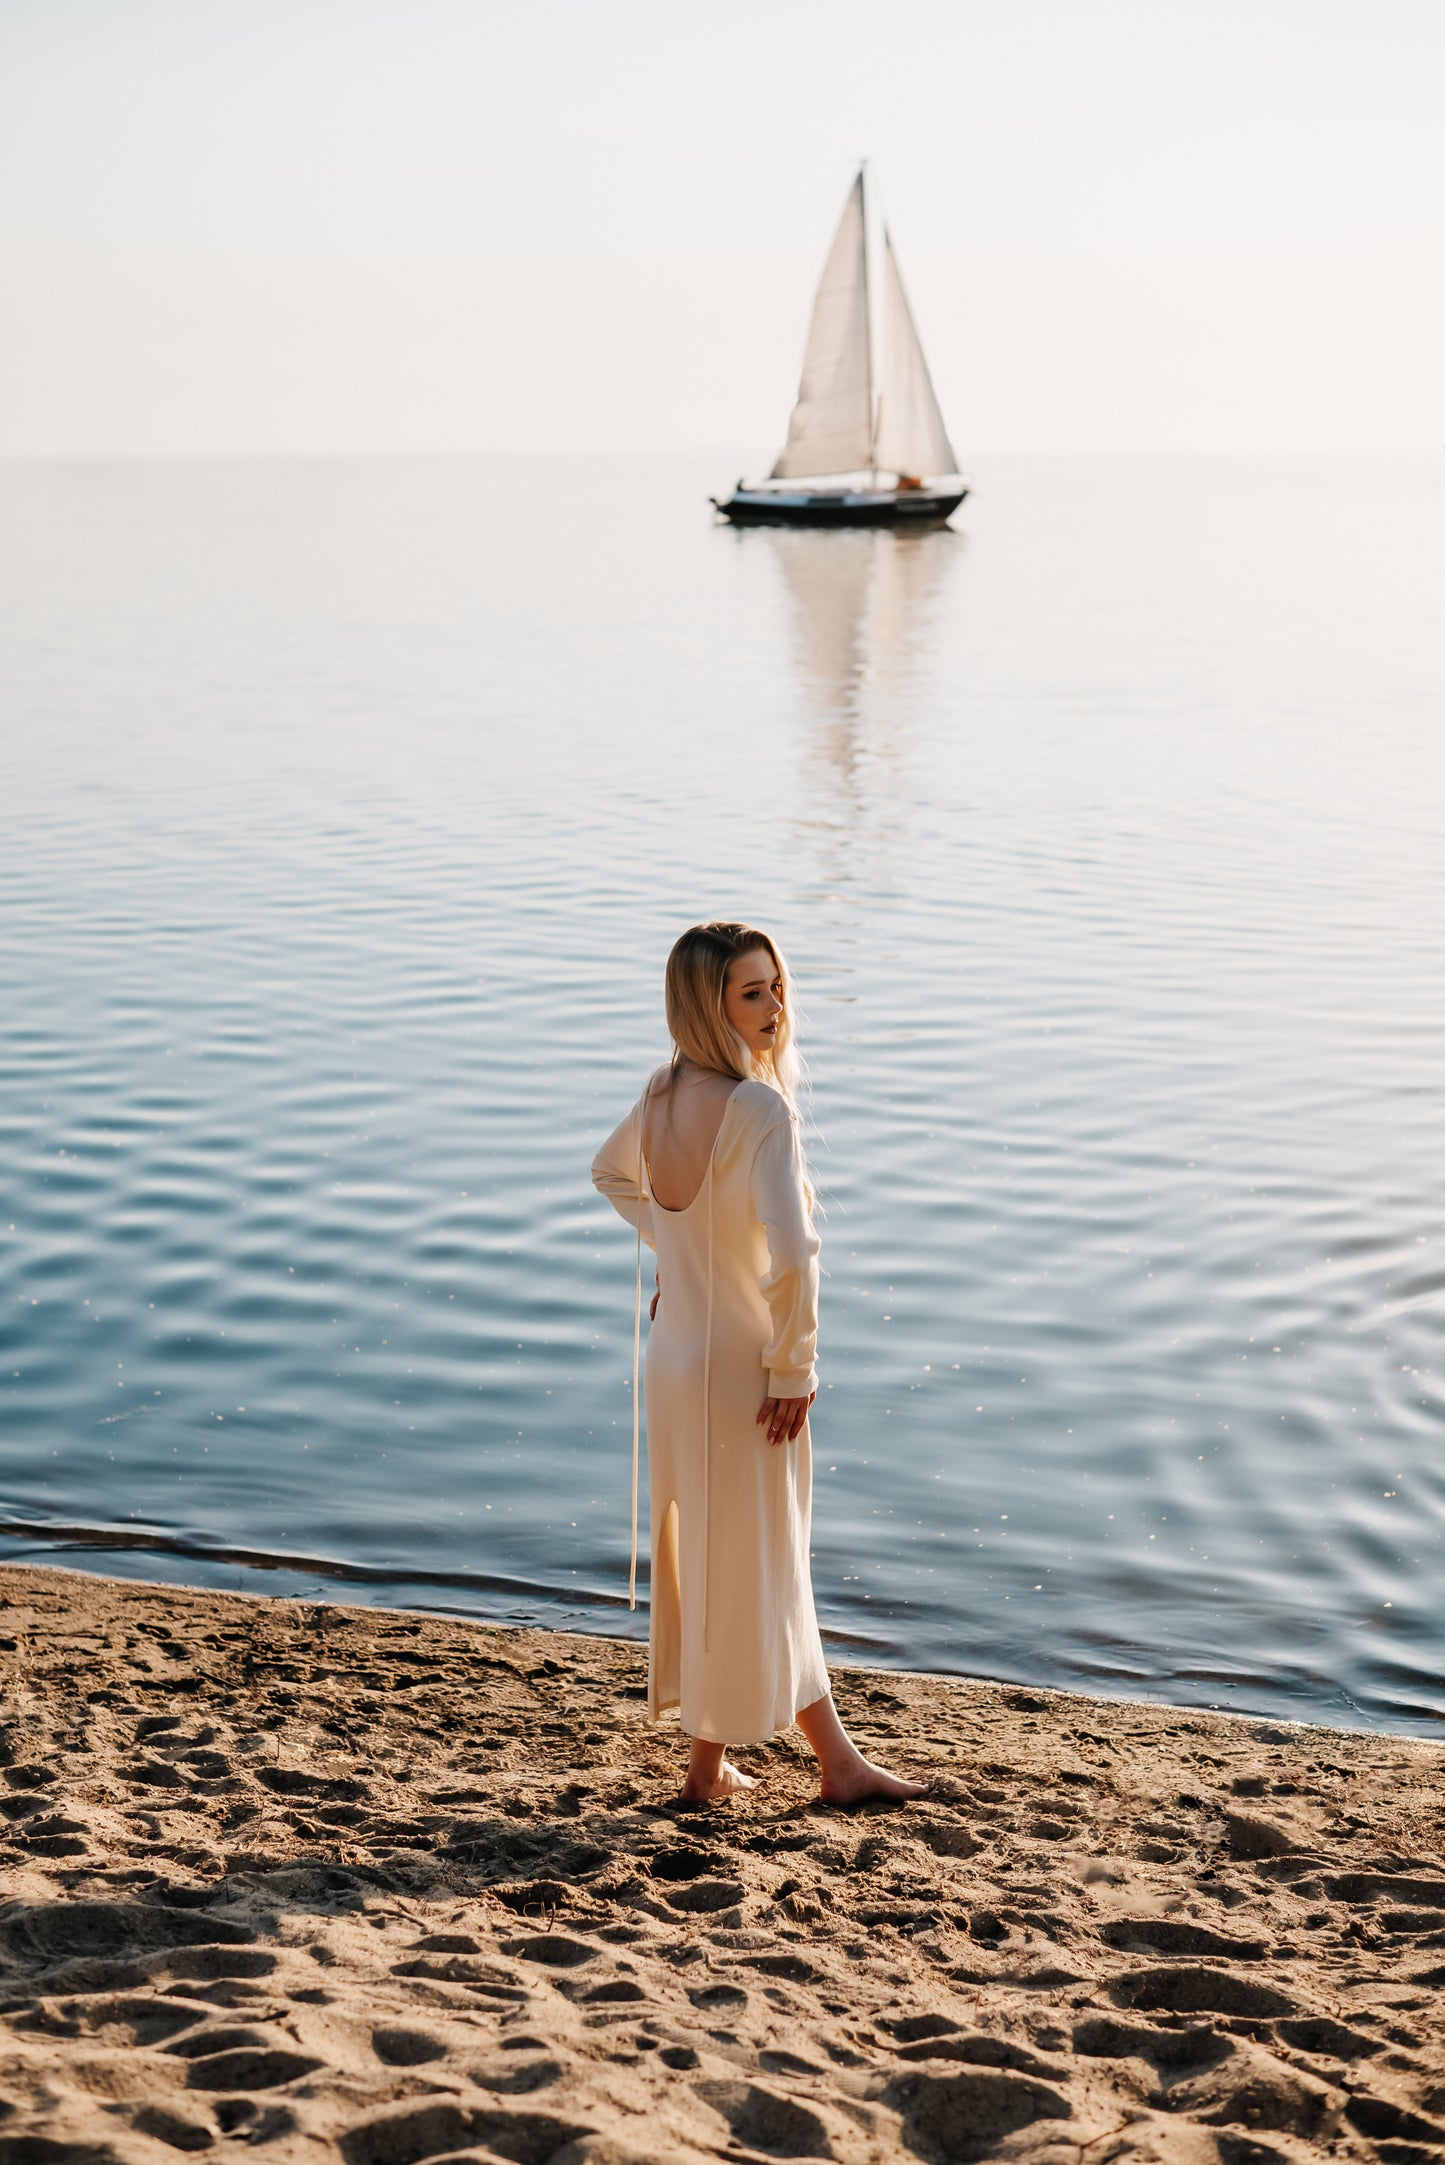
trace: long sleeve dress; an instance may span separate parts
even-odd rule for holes
[[[706,1740],[739,1746],[767,1739],[830,1689],[813,1603],[810,1568],[811,1448],[808,1425],[792,1442],[772,1445],[756,1418],[765,1396],[804,1397],[814,1390],[819,1246],[808,1208],[797,1119],[785,1098],[767,1083],[749,1078],[729,1096],[702,1186],[685,1210],[667,1210],[652,1197],[642,1146],[643,1095],[598,1152],[592,1181],[656,1253],[662,1295],[646,1347],[645,1384],[651,1535],[649,1715],[654,1720],[676,1705],[684,1731]]]

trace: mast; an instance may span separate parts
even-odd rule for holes
[[[864,325],[867,409],[869,433],[869,458],[870,486],[876,487],[877,477],[876,453],[877,413],[875,408],[872,345],[872,314],[869,279],[869,260],[871,252],[868,231],[866,182],[867,157],[861,159],[858,181],[862,222],[862,292]]]

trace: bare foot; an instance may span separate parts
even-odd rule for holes
[[[755,1780],[724,1759],[716,1776],[710,1781],[703,1781],[689,1772],[679,1794],[678,1802],[691,1803],[718,1801],[735,1794],[739,1794],[756,1786]]]
[[[931,1785],[894,1776],[858,1755],[852,1764],[837,1773],[822,1775],[820,1787],[820,1801],[831,1804],[849,1805],[873,1798],[901,1801],[925,1795]]]

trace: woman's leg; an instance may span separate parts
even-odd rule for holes
[[[724,1745],[693,1737],[689,1766],[680,1795],[680,1802],[714,1801],[756,1786],[754,1780],[726,1761]]]
[[[848,1737],[829,1694],[798,1712],[796,1719],[820,1764],[821,1780],[820,1795],[823,1802],[849,1804],[871,1797],[902,1799],[924,1795],[929,1785],[902,1779],[867,1761]]]

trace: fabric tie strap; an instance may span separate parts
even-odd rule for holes
[[[703,1371],[702,1437],[703,1505],[702,1546],[703,1560],[703,1652],[709,1652],[710,1532],[710,1368],[714,1291],[713,1222],[713,1166],[710,1158],[705,1178],[707,1193],[707,1295]]]
[[[635,1610],[638,1543],[639,1458],[640,1454],[640,1327],[642,1292],[642,1209],[640,1204],[638,1213],[632,1385],[632,1467],[631,1490],[631,1536],[628,1603],[630,1610]],[[647,1198],[647,1179],[646,1162],[641,1147],[639,1124],[639,1163],[641,1196]]]

